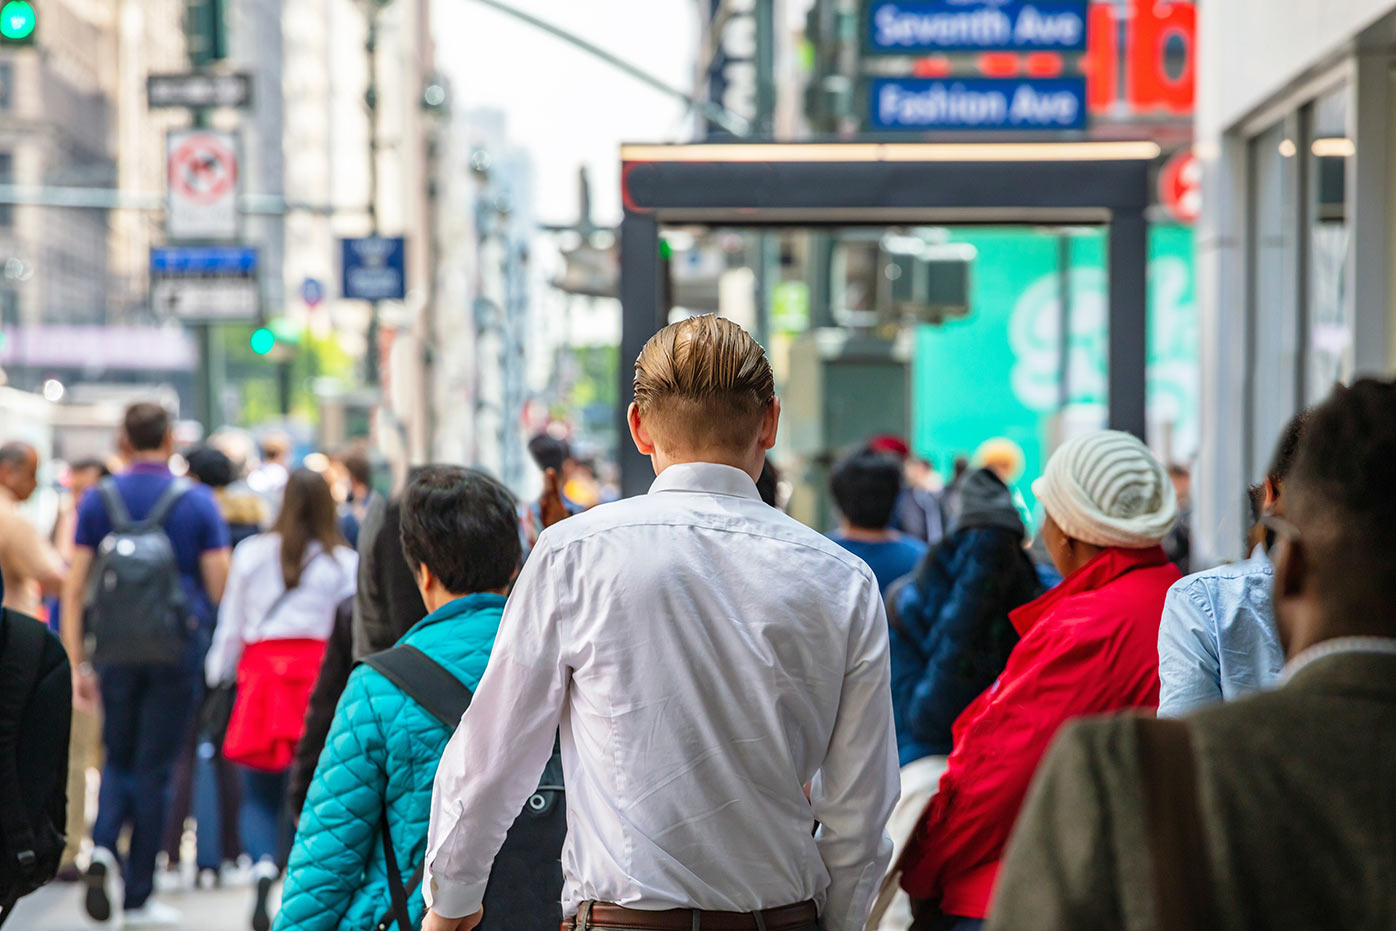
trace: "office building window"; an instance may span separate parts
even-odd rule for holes
[[[1353,310],[1347,296],[1347,276],[1350,235],[1347,200],[1347,175],[1355,150],[1349,122],[1348,90],[1345,86],[1317,99],[1305,111],[1307,138],[1303,154],[1307,161],[1306,207],[1307,243],[1307,291],[1304,387],[1304,403],[1313,404],[1325,398],[1335,383],[1348,381],[1353,377],[1355,348]]]

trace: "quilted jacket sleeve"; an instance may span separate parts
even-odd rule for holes
[[[1018,604],[1007,604],[1004,589],[1019,570],[1020,555],[1013,550],[1014,544],[995,531],[972,531],[948,571],[951,582],[948,590],[942,589],[924,603],[926,636],[924,648],[927,658],[922,674],[911,693],[907,714],[908,729],[917,740],[934,745],[946,745],[956,718],[985,688],[999,670],[982,669],[987,658],[970,655],[976,635],[985,630],[996,618],[1002,617]]]
[[[351,674],[309,791],[289,863],[281,910],[275,926],[278,931],[332,931],[339,928],[355,891],[365,884],[365,870],[379,841],[379,826],[387,780],[385,730],[374,711],[370,687],[373,671],[363,667]]]

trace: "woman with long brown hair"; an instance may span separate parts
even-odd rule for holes
[[[328,483],[314,471],[300,468],[289,475],[278,519],[269,532],[251,537],[236,547],[213,641],[205,666],[210,686],[236,679],[237,695],[223,747],[224,755],[242,768],[244,788],[240,825],[243,842],[256,865],[257,899],[252,918],[254,931],[265,931],[270,925],[266,899],[284,861],[289,841],[289,822],[284,801],[294,748],[302,732],[306,707],[333,626],[336,605],[354,592],[358,555],[345,544],[337,526],[336,507]]]

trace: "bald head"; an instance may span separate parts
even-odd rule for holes
[[[38,457],[37,450],[30,444],[13,440],[0,446],[0,485],[6,489],[19,501],[27,500],[37,488],[37,477]]]

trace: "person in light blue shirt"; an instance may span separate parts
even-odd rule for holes
[[[1242,697],[1277,685],[1285,655],[1277,633],[1271,599],[1273,570],[1263,545],[1256,547],[1249,559],[1188,576],[1173,585],[1166,596],[1159,634],[1160,717],[1178,717],[1205,706]],[[1283,488],[1308,419],[1307,411],[1299,413],[1285,428],[1264,483],[1264,513],[1284,515]]]

